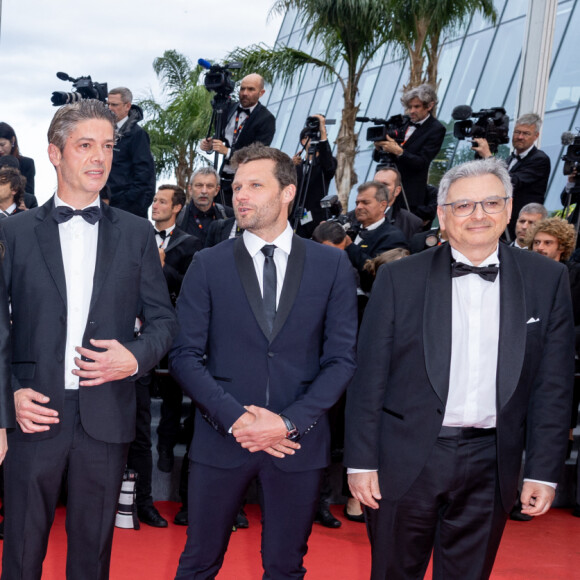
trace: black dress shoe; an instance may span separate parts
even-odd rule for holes
[[[344,516],[345,516],[347,520],[354,522],[361,523],[365,523],[364,513],[359,514],[355,515],[348,513],[346,505],[345,504],[344,511]]]
[[[580,504],[575,504],[575,506],[572,512],[570,513],[574,516],[580,518]],[[3,521],[1,525],[3,530]],[[3,538],[3,533],[2,536]]]
[[[141,522],[150,526],[158,528],[165,528],[169,526],[167,520],[162,517],[158,511],[154,506],[149,506],[141,509],[138,509],[137,514],[140,521]]]
[[[4,538],[4,521],[3,519],[1,523],[0,521],[0,540],[3,540]]]
[[[182,526],[187,526],[188,524],[188,512],[187,507],[182,505],[180,509],[176,515],[174,519],[174,524]]]
[[[241,529],[245,529],[249,528],[249,522],[243,508],[241,508],[236,517],[235,524],[234,523],[235,528]]]
[[[330,528],[337,528],[341,527],[342,523],[341,521],[334,517],[328,508],[324,508],[318,510],[315,517],[315,523],[318,523],[325,527]]]
[[[157,448],[159,457],[158,456],[157,466],[159,470],[165,473],[171,473],[173,469],[174,463],[174,455],[173,450],[167,447],[161,446]]]

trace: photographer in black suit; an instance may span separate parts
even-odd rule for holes
[[[404,93],[401,99],[406,115],[410,117],[410,122],[406,130],[404,142],[400,145],[392,138],[388,136],[385,141],[379,141],[374,144],[377,149],[395,156],[394,162],[402,177],[403,190],[406,196],[410,211],[418,215],[423,219],[431,219],[435,216],[425,215],[424,210],[420,206],[427,206],[426,197],[426,189],[430,164],[441,148],[446,132],[445,127],[430,114],[438,101],[434,88],[427,84],[423,84]],[[378,150],[375,154],[376,161]]]
[[[508,169],[513,187],[513,207],[512,214],[517,217],[523,206],[529,203],[536,203],[543,204],[547,188],[551,165],[549,157],[534,145],[539,136],[542,120],[539,115],[531,113],[520,116],[516,121],[512,138],[513,152],[507,160]],[[484,139],[476,139],[473,149],[484,159],[492,156],[488,142]],[[509,234],[510,240],[514,240],[516,223],[513,219],[508,225],[507,230]]]
[[[232,203],[232,191],[231,187],[234,171],[230,166],[229,162],[233,154],[240,149],[254,143],[258,142],[264,145],[270,145],[273,139],[275,131],[275,118],[258,100],[265,94],[264,80],[259,74],[250,74],[242,79],[239,92],[239,102],[233,101],[229,104],[225,114],[225,123],[224,138],[220,140],[209,138],[204,139],[201,144],[201,149],[206,152],[216,152],[224,155],[224,161],[220,171],[222,193],[225,204],[231,207]]]

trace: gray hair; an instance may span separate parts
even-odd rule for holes
[[[520,116],[515,122],[515,126],[520,125],[534,125],[536,133],[539,133],[543,122],[541,118],[538,114],[533,113],[529,113]]]
[[[62,152],[69,136],[74,130],[79,123],[92,119],[103,120],[110,122],[115,135],[116,127],[116,118],[114,114],[105,104],[98,100],[94,99],[84,99],[80,101],[60,107],[55,114],[52,120],[47,133],[49,143],[54,145]]]
[[[375,198],[378,202],[389,201],[389,192],[387,186],[380,182],[374,181],[369,181],[360,185],[357,190],[358,193],[361,193],[369,189],[374,188],[375,190]]]
[[[402,105],[406,108],[408,107],[411,100],[417,98],[426,106],[432,103],[437,106],[438,100],[435,88],[428,84],[422,84],[407,91],[402,95],[401,100]]]
[[[461,179],[468,178],[478,177],[486,175],[492,175],[498,178],[502,183],[506,196],[511,198],[513,189],[510,177],[506,165],[504,161],[494,157],[491,157],[483,160],[474,160],[456,166],[447,171],[440,182],[437,199],[438,205],[442,206],[445,204],[450,187],[457,181]]]
[[[212,175],[216,178],[216,183],[219,187],[220,183],[220,178],[219,174],[214,167],[210,166],[203,166],[195,171],[191,176],[189,182],[190,186],[194,180],[197,175]]]
[[[132,92],[128,88],[124,87],[117,87],[112,89],[108,93],[109,95],[113,94],[117,94],[121,96],[121,101],[125,104],[132,103],[133,97]]]
[[[548,217],[548,212],[544,205],[539,203],[533,202],[527,204],[521,208],[518,217],[524,214],[539,214],[542,216],[541,219],[544,219]]]

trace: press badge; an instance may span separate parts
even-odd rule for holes
[[[303,226],[313,221],[313,219],[311,211],[304,211],[303,217],[301,218],[300,222]]]

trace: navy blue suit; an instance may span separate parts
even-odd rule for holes
[[[170,355],[170,371],[197,405],[196,427],[190,453],[191,460],[189,518],[202,531],[188,531],[188,540],[177,578],[210,578],[219,570],[233,521],[247,485],[256,474],[260,478],[264,492],[264,517],[263,564],[268,578],[301,577],[304,571],[301,565],[316,508],[320,473],[330,460],[330,432],[326,413],[342,394],[355,368],[354,349],[356,334],[356,292],[354,274],[345,253],[294,236],[272,334],[268,333],[259,286],[253,262],[241,238],[229,240],[196,254],[185,277],[178,303],[178,317],[183,323]],[[301,448],[295,455],[277,459],[263,452],[251,453],[240,446],[228,431],[245,411],[244,406],[253,404],[287,416],[301,433]],[[205,474],[221,473],[223,478],[209,486]],[[220,562],[212,562],[215,552]],[[205,557],[205,568],[198,562]]]

